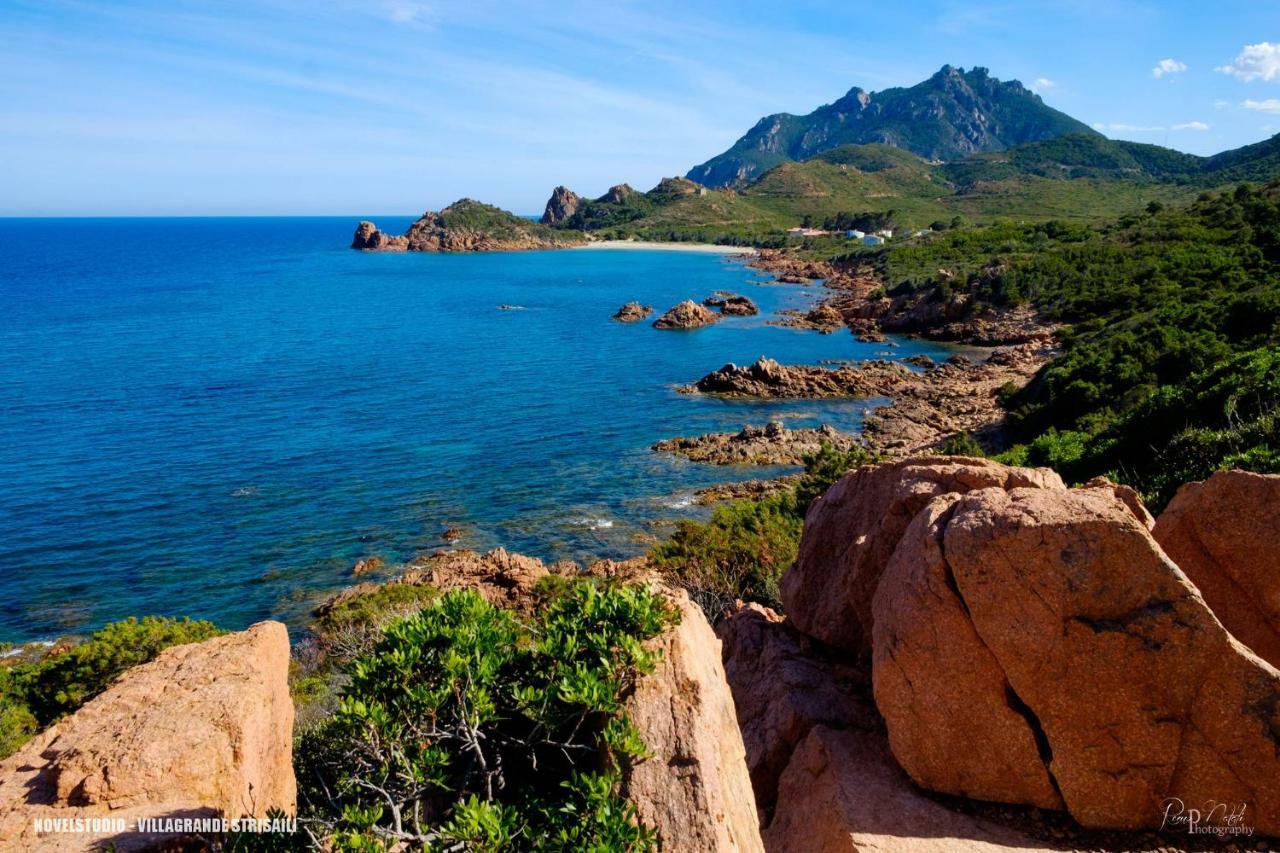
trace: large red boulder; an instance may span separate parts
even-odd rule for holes
[[[1221,625],[1187,577],[1170,561],[1132,509],[1108,489],[990,488],[936,501],[908,533],[891,562],[874,600],[875,693],[898,762],[922,785],[978,798],[1041,802],[1045,773],[1072,815],[1086,827],[1159,827],[1171,797],[1193,809],[1220,803],[1245,807],[1245,822],[1267,835],[1280,830],[1280,673],[1237,642]],[[1018,784],[998,774],[1006,766]]]
[[[1214,473],[1207,481],[1185,484],[1159,517],[1153,534],[1168,555],[1194,582],[1217,617],[1236,638],[1274,666],[1280,665],[1280,475],[1263,475],[1239,471]]]
[[[796,563],[782,578],[781,595],[788,617],[797,629],[829,645],[868,656],[873,618],[871,601],[881,575],[906,528],[925,505],[939,495],[996,487],[1003,489],[1030,487],[1065,490],[1061,477],[1050,470],[1012,467],[981,458],[920,456],[884,464],[863,467],[845,476],[809,507]]]

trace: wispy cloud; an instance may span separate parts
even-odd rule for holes
[[[1041,77],[1034,80],[1030,86],[1031,90],[1037,93],[1041,93],[1055,87],[1057,83],[1047,78]]]
[[[1213,107],[1220,110],[1225,109],[1229,109],[1232,105],[1231,101],[1223,100],[1218,100],[1214,102]]]
[[[1233,76],[1244,82],[1251,82],[1255,80],[1273,81],[1280,79],[1280,43],[1264,42],[1245,46],[1231,63],[1217,68],[1218,72]]]
[[[1167,58],[1159,61],[1152,69],[1152,76],[1158,79],[1164,76],[1182,73],[1187,70],[1186,64],[1177,60],[1171,58]]]
[[[1245,109],[1256,111],[1268,114],[1273,114],[1280,115],[1280,99],[1273,98],[1257,101],[1259,100],[1246,99],[1239,105]]]
[[[1188,122],[1178,123],[1171,126],[1171,130],[1180,130],[1207,131],[1211,129],[1209,124],[1199,121],[1190,121]]]
[[[1124,133],[1147,132],[1156,132],[1165,130],[1165,126],[1146,126],[1123,123],[1093,123],[1094,129],[1101,131],[1107,131]]]

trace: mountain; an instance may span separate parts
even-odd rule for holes
[[[1219,184],[1244,181],[1253,182],[1266,182],[1280,176],[1280,133],[1266,140],[1214,155],[1205,160],[1202,171],[1205,176]]]
[[[688,178],[709,187],[745,186],[773,167],[790,160],[804,160],[843,144],[881,143],[902,148],[931,160],[953,160],[980,152],[1000,151],[1012,146],[1068,134],[1099,135],[1088,126],[1044,104],[1040,97],[1016,81],[1003,82],[990,76],[987,69],[978,67],[968,70],[945,65],[928,80],[909,88],[891,88],[875,94],[856,87],[840,99],[803,116],[783,113],[763,118],[727,151],[688,171]]]

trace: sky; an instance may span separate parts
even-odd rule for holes
[[[1208,155],[1280,133],[1280,3],[1270,0],[1191,2],[917,0],[911,3],[611,1],[493,2],[486,0],[275,0],[200,2],[133,0],[0,0],[0,215],[338,215],[415,214],[469,195],[522,213],[540,212],[551,189],[561,183],[592,197],[623,181],[643,190],[726,149],[764,114],[808,112],[858,86],[871,90],[916,84],[944,65],[987,67],[999,79],[1020,79],[1057,108],[1111,135]]]

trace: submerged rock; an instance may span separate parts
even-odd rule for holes
[[[653,312],[652,306],[644,305],[638,302],[632,302],[624,303],[612,317],[613,320],[624,323],[634,323],[648,318]]]
[[[661,329],[687,330],[700,328],[714,323],[718,320],[719,315],[690,300],[686,300],[671,308],[653,323],[654,328]]]

